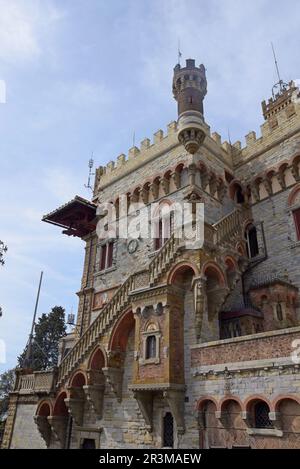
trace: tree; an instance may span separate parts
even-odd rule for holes
[[[54,306],[49,314],[43,314],[39,319],[35,327],[31,348],[29,352],[29,364],[26,359],[26,355],[28,344],[25,348],[23,352],[18,358],[18,363],[21,368],[31,368],[34,370],[43,370],[51,368],[57,365],[58,361],[58,357],[59,349],[58,351],[59,340],[66,335],[65,312],[64,308],[58,306]]]
[[[15,369],[11,369],[6,371],[0,375],[0,420],[2,420],[6,413],[8,408],[9,397],[9,393],[13,391],[15,379]]]
[[[8,247],[7,249],[7,246],[3,243],[4,242],[0,240],[0,265],[2,265],[3,266],[5,262],[3,258],[3,254],[6,252],[7,252]],[[1,317],[3,313],[2,314],[2,309],[0,305],[0,317]]]
[[[0,265],[4,265],[5,262],[3,258],[3,254],[8,251],[6,250],[8,249],[6,245],[0,240]]]

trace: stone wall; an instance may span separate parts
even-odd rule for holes
[[[32,449],[45,449],[46,447],[45,443],[38,431],[37,427],[34,421],[34,416],[36,412],[37,404],[37,398],[29,398],[29,401],[25,399],[20,398],[17,408],[14,425],[14,429],[11,442],[10,448],[13,449],[17,448]]]

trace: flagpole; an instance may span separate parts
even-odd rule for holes
[[[30,358],[32,346],[32,342],[35,324],[36,317],[38,306],[42,281],[43,275],[43,271],[41,271],[38,289],[35,306],[33,318],[32,323],[31,330],[28,341],[28,344],[24,361],[25,367],[29,367],[30,362]]]

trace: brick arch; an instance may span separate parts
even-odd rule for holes
[[[296,198],[300,191],[300,184],[297,184],[290,192],[288,198],[288,206],[292,206],[293,205]]]
[[[287,401],[287,400],[296,402],[296,403],[300,405],[300,398],[298,395],[288,394],[284,394],[277,396],[272,402],[272,409],[274,409],[274,411],[277,411],[280,405],[283,401]]]
[[[225,407],[228,403],[233,402],[237,403],[240,407],[241,412],[243,409],[243,404],[239,397],[232,395],[228,395],[221,399],[220,403],[219,401],[218,410],[220,411],[224,410]]]
[[[242,193],[244,193],[244,189],[242,184],[239,180],[235,179],[231,181],[229,185],[229,195],[232,200],[234,200],[235,194],[238,187],[241,189]]]
[[[220,285],[225,286],[226,284],[225,276],[223,271],[218,265],[218,264],[213,261],[208,261],[203,265],[202,270],[202,274],[207,277],[212,276],[217,276],[217,277],[219,281]]]
[[[70,378],[69,381],[69,385],[73,387],[81,387],[87,384],[87,380],[85,372],[82,370],[76,370]]]
[[[128,336],[135,325],[135,320],[131,309],[125,312],[119,319],[114,326],[110,336],[108,350],[111,351],[118,351],[125,352],[128,340]]]
[[[163,177],[167,179],[170,179],[171,177],[172,172],[170,168],[168,171],[167,169],[167,171],[163,173]]]
[[[101,346],[97,345],[93,350],[89,358],[88,365],[88,369],[100,369],[107,366],[107,355],[105,350]]]
[[[284,161],[280,163],[277,167],[277,171],[279,172],[283,172],[289,167],[290,163],[288,160],[284,160]]]
[[[53,409],[53,415],[56,416],[68,416],[68,410],[65,403],[65,399],[67,398],[67,394],[66,390],[62,390],[58,395],[55,401]]]
[[[37,407],[36,415],[46,417],[51,416],[53,412],[53,406],[51,401],[49,400],[44,400],[40,402]]]
[[[246,253],[245,248],[242,242],[238,242],[236,245],[236,249],[239,253],[240,255],[245,256],[246,256]]]
[[[224,261],[227,267],[231,270],[238,270],[238,266],[236,261],[234,257],[229,255],[226,255]]]
[[[260,395],[258,394],[256,395],[252,395],[247,398],[244,403],[243,410],[249,411],[253,404],[257,403],[258,401],[262,401],[266,403],[269,407],[269,411],[273,411],[273,407],[270,401],[264,395]]]
[[[196,409],[199,411],[203,410],[204,405],[208,402],[210,402],[214,404],[216,408],[217,411],[218,407],[218,403],[216,399],[214,397],[210,396],[204,396],[197,401],[196,405]]]
[[[158,217],[160,214],[161,207],[164,205],[167,205],[172,206],[174,202],[167,198],[164,198],[158,202],[157,201],[157,205],[151,214],[154,218]]]
[[[195,263],[184,261],[180,261],[182,262],[177,263],[170,271],[168,275],[167,282],[168,285],[173,284],[175,280],[177,275],[180,274],[184,273],[185,271],[192,270],[195,276],[199,276],[200,274],[198,267],[194,264]]]
[[[182,161],[178,163],[177,164],[174,169],[175,172],[182,172],[185,168],[186,170],[186,163]]]
[[[275,168],[268,168],[270,169],[266,170],[264,174],[266,178],[271,179],[275,174],[276,176],[276,172]]]
[[[292,157],[291,162],[292,165],[296,165],[300,164],[300,153],[296,153],[298,154],[294,155],[294,157]]]

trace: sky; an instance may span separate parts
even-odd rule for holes
[[[26,345],[31,323],[40,271],[44,274],[38,314],[48,313],[54,305],[62,305],[68,313],[77,309],[77,292],[80,287],[84,249],[83,241],[63,235],[59,228],[41,222],[42,216],[70,200],[76,194],[89,198],[92,194],[83,186],[87,181],[89,159],[93,151],[96,166],[105,164],[132,147],[134,133],[136,144],[159,129],[166,130],[167,124],[176,118],[176,105],[171,90],[173,67],[177,64],[179,39],[183,60],[190,57],[206,66],[208,92],[204,104],[205,121],[227,141],[229,131],[231,141],[242,140],[250,130],[258,131],[262,123],[261,100],[270,98],[272,86],[277,79],[270,42],[274,43],[282,77],[287,82],[300,76],[299,51],[300,1],[288,0],[284,3],[274,0],[0,0],[0,82],[6,86],[6,100],[0,104],[0,237],[8,246],[4,267],[0,267],[0,303],[4,314],[0,321],[0,350],[5,345],[6,357],[0,355],[0,372],[15,366],[17,357]]]

